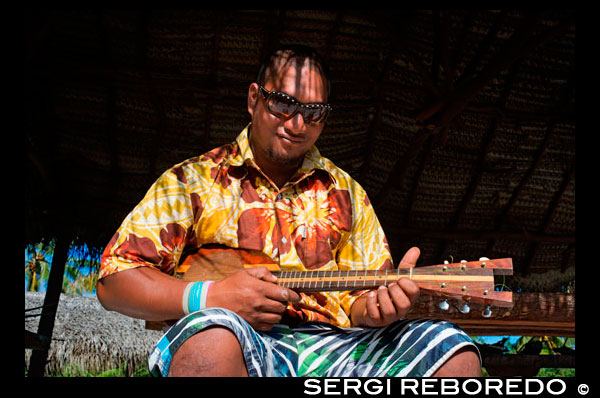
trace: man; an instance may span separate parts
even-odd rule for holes
[[[327,104],[330,83],[326,68],[315,50],[301,46],[290,46],[275,51],[262,67],[258,77],[248,90],[248,111],[252,120],[234,142],[175,166],[162,175],[120,227],[103,254],[97,294],[104,308],[146,320],[181,319],[159,341],[149,360],[151,374],[167,376],[282,376],[480,376],[480,361],[476,347],[468,336],[448,322],[405,319],[420,294],[415,282],[406,278],[374,291],[300,293],[276,284],[276,277],[265,267],[245,268],[221,280],[190,283],[174,277],[187,269],[179,263],[191,253],[213,259],[226,252],[251,264],[254,255],[285,270],[356,270],[393,268],[387,241],[364,190],[347,174],[319,154],[314,144],[322,131],[331,107]],[[406,253],[398,266],[413,267],[421,253],[414,247]]]

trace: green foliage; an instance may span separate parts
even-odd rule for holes
[[[75,241],[71,246],[63,277],[62,292],[72,296],[95,293],[98,277],[100,265],[101,248],[90,248],[84,244],[75,245]],[[42,242],[27,245],[25,251],[25,291],[45,291],[51,267],[52,258],[54,253],[55,241],[53,240],[49,242]]]
[[[490,345],[484,337],[476,336],[473,339],[479,347],[482,352],[494,352],[504,354],[554,355],[575,355],[575,338],[570,338],[550,336],[516,336],[512,337],[506,336],[499,341],[491,344]],[[575,368],[541,368],[536,377],[575,377]],[[483,368],[483,376],[490,376],[484,368]]]
[[[26,284],[25,289],[27,291],[38,291],[46,286],[49,275],[51,261],[54,251],[54,243],[53,241],[49,243],[41,242],[34,244],[30,244],[25,247],[25,280]]]

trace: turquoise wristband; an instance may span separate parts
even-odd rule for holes
[[[202,309],[206,308],[206,304],[209,287],[215,282],[211,281],[201,281],[199,282],[194,282],[189,284],[189,293],[187,303],[187,314],[195,312]],[[185,304],[184,306],[184,312],[186,311]],[[186,290],[188,289],[186,286]]]
[[[190,313],[189,308],[189,294],[193,283],[188,283],[184,291],[182,299],[182,308],[185,315],[187,315]]]

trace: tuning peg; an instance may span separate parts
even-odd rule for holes
[[[444,299],[443,301],[439,303],[439,308],[444,311],[448,310],[449,308],[449,304],[447,300],[448,299]]]
[[[469,303],[465,301],[463,305],[460,307],[459,311],[464,314],[466,314],[470,312],[470,308],[468,304]]]
[[[482,313],[482,315],[484,318],[488,318],[491,317],[492,313],[490,306],[491,305],[487,305]]]

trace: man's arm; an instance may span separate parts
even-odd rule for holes
[[[96,294],[105,309],[119,312],[132,317],[153,321],[179,319],[184,316],[182,301],[185,287],[189,283],[163,273],[150,267],[140,267],[112,274],[99,280]],[[302,298],[296,292],[275,284],[276,278],[264,266],[239,271],[221,281],[214,283],[209,290],[207,298],[207,307],[218,307],[230,309],[244,318],[257,330],[269,330],[280,321],[288,301],[297,302]]]
[[[187,282],[163,273],[151,267],[144,266],[122,271],[99,279],[97,286],[97,297],[105,309],[118,312],[131,317],[153,321],[159,321],[173,319],[178,319],[184,316],[182,305],[182,298]]]

